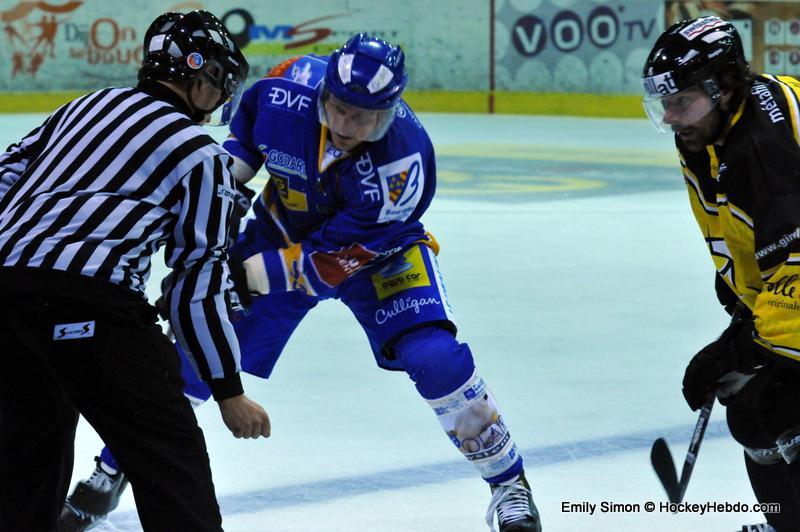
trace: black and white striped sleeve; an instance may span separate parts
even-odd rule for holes
[[[20,141],[20,142],[10,145],[5,153],[0,154],[0,199],[4,196],[15,182],[17,181],[25,170],[30,160],[36,156],[36,149],[43,127],[43,125],[35,129]]]
[[[51,134],[53,129],[62,117],[66,106],[62,106],[55,112],[40,126],[36,128],[18,142],[7,147],[6,151],[0,155],[0,198],[2,198],[19,179],[27,167],[30,161],[39,155],[43,145]]]
[[[202,378],[208,382],[216,401],[242,394],[243,390],[238,373],[240,369],[240,355],[238,343],[227,313],[226,292],[228,277],[226,246],[227,231],[234,195],[233,182],[229,169],[230,159],[226,154],[206,158],[182,178],[183,193],[178,220],[173,232],[173,237],[166,247],[166,262],[173,270],[171,286],[166,295],[170,306],[171,325],[180,344],[194,360]]]

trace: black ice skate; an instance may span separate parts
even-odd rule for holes
[[[80,481],[67,499],[59,520],[61,532],[81,532],[93,528],[106,518],[107,514],[114,510],[118,505],[120,497],[129,481],[121,471],[111,475],[102,468],[100,459],[96,456],[95,460],[97,465],[89,479]]]
[[[533,501],[530,487],[522,471],[519,475],[510,481],[499,484],[491,485],[492,497],[486,516],[486,520],[492,532],[494,532],[494,517],[496,512],[500,532],[542,532],[538,511]]]
[[[773,527],[767,523],[760,523],[762,524],[746,525],[742,526],[741,532],[777,532],[777,530]]]

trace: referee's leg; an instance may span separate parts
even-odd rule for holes
[[[78,409],[106,443],[130,481],[144,531],[204,532],[221,530],[221,519],[214,491],[204,438],[188,401],[184,396],[178,356],[172,344],[162,333],[155,321],[155,311],[145,305],[100,308],[66,302],[61,319],[71,316],[82,322],[94,321],[94,332],[91,338],[53,342],[52,355],[49,360],[57,373],[70,383],[67,392]]]
[[[39,358],[39,349],[43,344],[43,339],[36,336],[29,326],[40,316],[35,307],[41,308],[42,302],[31,298],[21,303],[18,297],[0,292],[0,403],[0,531],[9,532],[52,531],[56,529],[58,517],[69,486],[73,462],[73,446],[78,414],[52,374]]]

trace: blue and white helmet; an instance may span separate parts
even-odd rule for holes
[[[332,53],[329,59],[320,96],[319,108],[320,122],[327,125],[324,102],[330,95],[350,105],[364,109],[382,111],[378,126],[368,140],[373,141],[382,137],[391,123],[403,91],[407,83],[407,75],[404,62],[404,54],[401,47],[363,33],[359,33],[348,40],[343,46]]]

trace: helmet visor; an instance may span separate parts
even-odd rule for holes
[[[210,114],[210,118],[206,125],[217,126],[223,126],[229,124],[237,109],[240,102],[244,89],[244,84],[240,74],[225,68],[220,62],[215,59],[210,59],[206,64],[201,74],[205,80],[222,92],[222,97],[214,109]]]
[[[356,106],[343,101],[332,95],[323,85],[319,98],[318,105],[319,122],[329,129],[342,136],[355,138],[362,141],[373,142],[378,140],[385,135],[395,116],[397,104],[385,109],[368,109]]]
[[[666,133],[673,132],[679,129],[690,126],[699,121],[715,108],[720,98],[713,98],[704,90],[698,86],[693,86],[686,89],[667,95],[648,95],[643,98],[643,106],[646,113],[651,122],[659,132]]]
[[[217,106],[210,114],[210,118],[205,125],[216,126],[224,126],[229,125],[241,101],[242,95],[244,91],[244,84],[240,84],[228,98],[224,94],[222,104]]]

